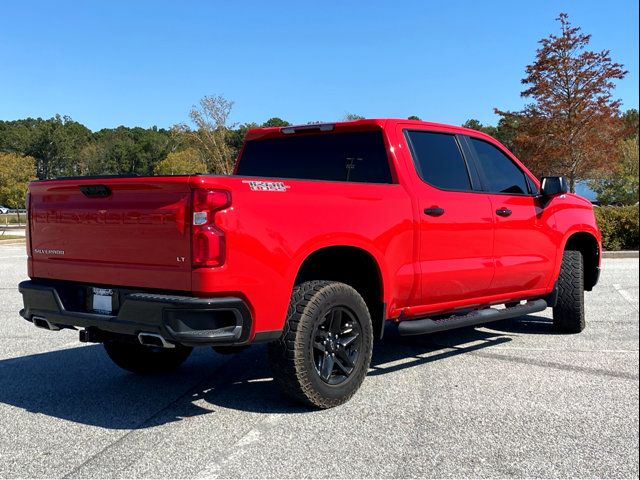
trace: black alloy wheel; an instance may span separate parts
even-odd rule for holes
[[[324,382],[330,385],[338,385],[344,382],[353,373],[359,357],[362,343],[362,329],[358,320],[352,312],[340,305],[332,308],[327,312],[322,321],[316,328],[313,337],[313,358],[317,373]]]
[[[282,335],[280,339],[269,344],[268,353],[275,381],[281,386],[286,394],[315,408],[332,408],[344,403],[355,394],[364,380],[371,360],[373,343],[373,327],[367,305],[361,295],[351,286],[340,282],[321,280],[313,280],[296,285],[293,290]]]

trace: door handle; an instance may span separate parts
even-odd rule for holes
[[[446,211],[442,208],[436,207],[430,207],[432,208],[428,208],[424,209],[424,213],[427,215],[431,216],[438,217],[444,214],[445,212]]]
[[[502,208],[497,210],[496,209],[496,214],[503,217],[507,217],[511,215],[512,214],[512,210],[504,208]]]

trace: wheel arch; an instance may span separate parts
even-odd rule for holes
[[[584,287],[586,291],[591,291],[598,281],[600,260],[601,252],[600,245],[597,238],[591,233],[583,231],[578,231],[569,235],[565,241],[563,251],[570,250],[579,251],[582,253],[584,264],[585,283]]]
[[[363,297],[371,315],[374,337],[382,338],[386,316],[386,306],[384,300],[385,285],[384,276],[379,259],[368,250],[360,246],[349,245],[345,244],[320,247],[308,253],[297,269],[293,286],[297,285],[306,281],[315,280],[325,280],[336,281],[350,285]]]

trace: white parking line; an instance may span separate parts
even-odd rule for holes
[[[598,349],[594,350],[590,349],[564,349],[560,350],[551,348],[541,348],[519,347],[509,347],[493,346],[492,349],[499,350],[527,351],[544,352],[557,352],[561,351],[564,353],[614,353],[631,354],[638,355],[639,351],[637,350],[628,350],[616,349],[610,350],[606,349],[602,350]]]
[[[637,300],[631,296],[629,292],[622,288],[623,287],[619,284],[613,284],[613,288],[633,307],[636,311],[638,311],[638,307],[636,305]]]
[[[250,429],[230,446],[229,448],[199,471],[195,478],[200,480],[207,479],[214,479],[219,478],[219,471],[228,463],[242,454],[244,447],[260,442],[263,435],[271,426],[277,423],[282,418],[282,414],[266,414],[254,427]]]

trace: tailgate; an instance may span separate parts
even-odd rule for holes
[[[35,182],[30,185],[30,237],[31,277],[36,278],[48,278],[102,285],[128,286],[187,291],[191,289],[191,255],[189,218],[190,190],[188,177],[149,177],[145,178],[110,178],[63,180]]]

